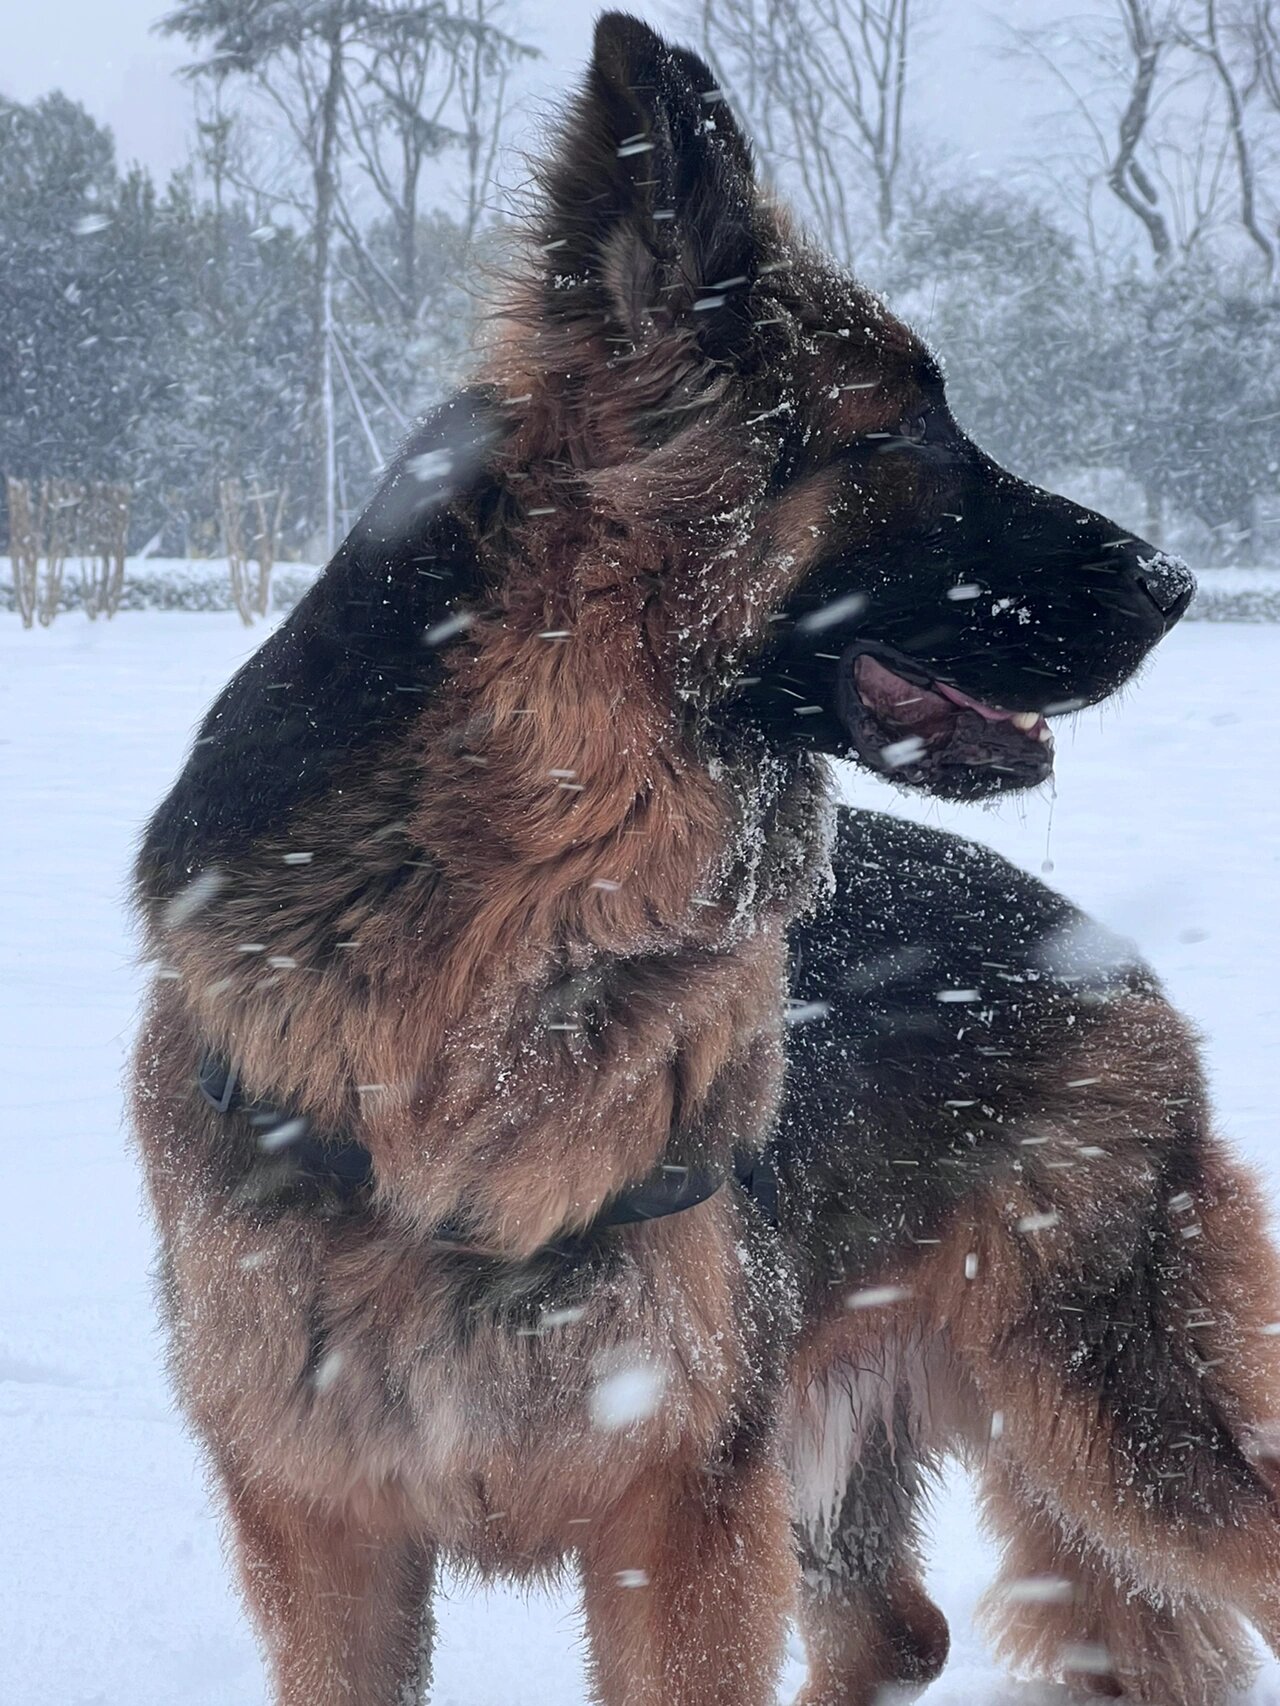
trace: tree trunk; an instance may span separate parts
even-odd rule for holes
[[[336,544],[336,431],[333,374],[332,276],[326,276],[323,293],[322,326],[322,358],[321,395],[323,419],[324,473],[325,556],[331,555]]]
[[[1256,498],[1251,495],[1242,499],[1239,512],[1236,556],[1239,563],[1250,566],[1256,566],[1258,561],[1257,536],[1258,536]]]
[[[1145,537],[1152,544],[1163,547],[1164,519],[1164,509],[1163,494],[1151,484],[1144,486],[1145,520]]]
[[[327,33],[328,75],[318,114],[319,130],[314,168],[315,220],[313,238],[312,319],[313,335],[310,428],[321,448],[319,486],[322,497],[325,554],[330,554],[335,547],[335,432],[333,418],[332,344],[332,233],[336,195],[335,168],[338,120],[344,70],[344,53],[340,22],[335,22]]]

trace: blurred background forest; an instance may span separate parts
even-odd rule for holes
[[[15,489],[57,505],[57,481],[121,494],[129,554],[229,556],[234,529],[270,530],[274,554],[322,561],[410,420],[453,386],[473,345],[487,263],[498,257],[538,136],[516,95],[557,27],[555,8],[487,0],[187,0],[155,23],[185,50],[191,103],[189,163],[163,180],[117,155],[111,131],[59,89],[21,103],[0,93],[0,477],[0,552],[30,519],[9,514]],[[1041,93],[1035,148],[1006,173],[975,172],[931,122],[928,84],[915,73],[919,43],[930,29],[930,0],[697,0],[652,15],[705,52],[749,121],[765,168],[821,242],[891,297],[943,353],[956,413],[992,453],[1024,475],[1063,486],[1204,563],[1280,561],[1280,0],[1103,0],[1050,24],[1001,21],[989,50]],[[969,65],[974,101],[991,98]]]

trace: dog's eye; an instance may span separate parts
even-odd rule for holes
[[[915,442],[924,442],[927,436],[929,421],[928,414],[924,411],[919,411],[904,423],[901,433],[902,437]]]

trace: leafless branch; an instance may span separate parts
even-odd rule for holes
[[[886,237],[894,222],[901,167],[914,9],[913,0],[703,0],[702,38],[722,80],[742,106],[773,170],[794,179],[810,216],[824,242],[848,258],[853,250],[848,184],[860,176],[870,189],[880,234]]]
[[[1235,157],[1238,183],[1240,222],[1250,239],[1262,254],[1269,279],[1274,277],[1277,269],[1277,245],[1263,229],[1259,220],[1254,152],[1245,117],[1244,91],[1235,71],[1229,63],[1220,31],[1217,0],[1201,0],[1194,26],[1179,25],[1179,39],[1210,66],[1222,92],[1226,111],[1228,129]]]

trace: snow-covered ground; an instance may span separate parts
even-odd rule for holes
[[[121,1129],[119,1082],[139,987],[122,905],[130,849],[141,821],[176,769],[200,710],[255,640],[233,616],[147,611],[92,625],[75,615],[33,634],[0,616],[0,789],[6,826],[0,901],[0,1098],[4,1171],[0,1202],[0,1697],[16,1706],[259,1706],[265,1697],[254,1646],[231,1592],[196,1453],[168,1401],[150,1294],[151,1241]],[[1054,882],[1138,940],[1205,1033],[1223,1127],[1280,1187],[1280,989],[1275,972],[1280,895],[1280,770],[1276,757],[1280,627],[1194,624],[1178,630],[1128,697],[1061,736],[1057,795],[990,811],[917,807],[914,812],[988,841],[1036,872],[1051,857]],[[443,1608],[436,1706],[576,1706],[585,1699],[573,1600],[454,1593]],[[991,1564],[961,1485],[939,1501],[933,1589],[953,1622],[954,1659],[928,1706],[1011,1706],[1027,1694],[996,1680],[968,1621]],[[884,806],[896,797],[866,779],[850,778],[851,797]],[[1280,1703],[1280,1666],[1268,1663],[1252,1699]],[[802,1676],[791,1663],[786,1698]]]

